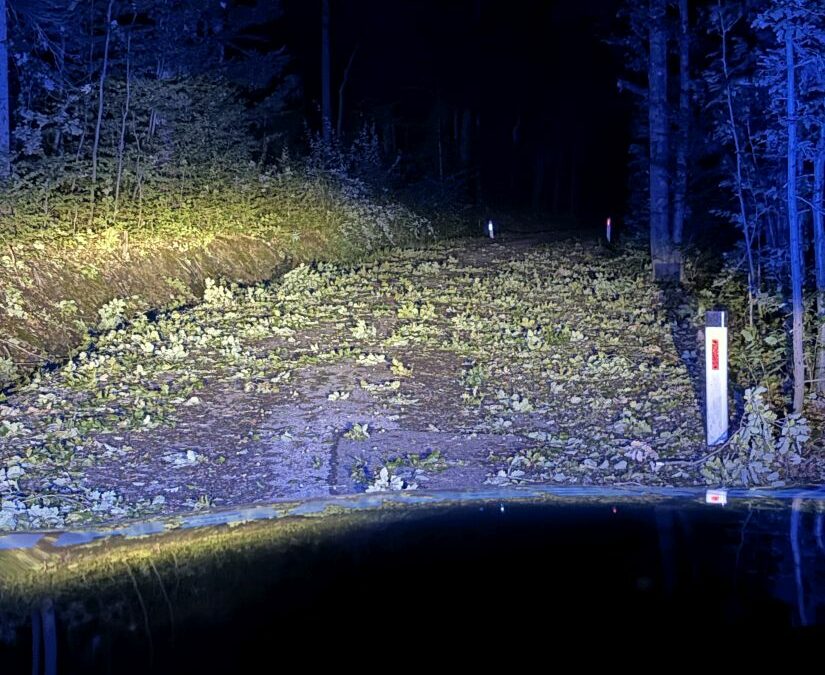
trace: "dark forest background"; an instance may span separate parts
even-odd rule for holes
[[[409,176],[469,181],[474,196],[493,207],[527,209],[600,221],[603,213],[620,210],[626,191],[626,149],[630,104],[615,87],[622,65],[607,40],[613,30],[618,1],[498,3],[467,0],[452,2],[404,0],[390,4],[374,0],[343,3],[333,3],[333,81],[340,84],[352,60],[346,87],[345,132],[374,121],[388,155],[402,154]],[[320,68],[320,50],[310,37],[317,28],[319,3],[287,2],[284,40],[300,67],[305,82],[302,112],[320,124]]]
[[[74,226],[134,217],[135,204],[142,217],[154,198],[174,185],[179,194],[200,190],[203,182],[237,182],[239,166],[252,162],[259,168],[273,166],[286,151],[294,160],[313,153],[313,133],[342,151],[360,143],[360,160],[350,156],[348,164],[381,164],[391,187],[418,185],[417,197],[439,193],[487,208],[519,208],[600,222],[605,214],[620,211],[626,190],[625,149],[629,106],[616,89],[617,65],[607,42],[618,2],[524,2],[515,7],[477,0],[441,3],[430,0],[323,2],[229,0],[225,2],[8,0],[6,11],[9,40],[7,89],[8,149],[2,169],[12,180],[5,204],[14,209],[16,225],[35,201],[47,217],[62,215],[61,200],[68,197]],[[329,8],[330,137],[323,133],[322,7]],[[331,153],[315,146],[316,156]]]

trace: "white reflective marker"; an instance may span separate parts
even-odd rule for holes
[[[728,360],[727,317],[725,311],[708,311],[706,315],[705,340],[706,390],[706,417],[707,445],[712,446],[724,443],[728,438]]]
[[[606,223],[606,239],[608,243],[611,243],[612,231],[612,224],[611,219],[612,218],[608,217]]]
[[[493,239],[495,238],[494,233],[494,226],[492,220],[489,220],[487,226],[488,233],[490,238]]]

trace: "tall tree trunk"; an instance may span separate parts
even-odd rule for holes
[[[10,109],[9,86],[8,51],[7,34],[7,11],[6,0],[0,0],[0,179],[5,179],[9,177],[11,172],[10,151]]]
[[[107,8],[106,29],[103,59],[99,81],[98,94],[98,107],[92,153],[92,172],[90,198],[91,204],[89,222],[93,225],[94,218],[96,195],[96,189],[98,154],[104,107],[104,90],[108,67],[109,53],[109,48],[111,33],[112,10],[114,0],[109,0]]]
[[[67,80],[67,76],[65,72],[66,40],[66,26],[60,26],[60,45],[57,49],[55,55],[57,71],[59,77],[58,90],[58,95],[62,101],[65,94],[65,84]],[[62,145],[63,137],[62,129],[56,129],[52,145],[52,153],[61,157],[63,153]]]
[[[116,218],[118,213],[119,201],[123,171],[126,131],[131,99],[131,34],[127,35],[126,52],[126,64],[125,99],[123,108],[117,152],[117,170],[114,200],[114,213],[113,217]]]
[[[554,215],[559,215],[560,211],[561,179],[561,168],[563,156],[559,150],[554,156],[553,201],[552,211]]]
[[[688,177],[687,159],[688,155],[690,113],[690,85],[689,62],[690,40],[689,29],[688,0],[679,0],[679,17],[680,21],[679,40],[679,101],[678,130],[676,154],[676,179],[674,188],[673,211],[673,242],[676,247],[680,247],[683,241],[684,223],[685,219]]]
[[[484,208],[484,186],[482,170],[483,164],[483,160],[479,153],[482,146],[480,138],[482,130],[481,113],[477,111],[474,121],[475,133],[477,137],[476,147],[477,149],[476,165],[474,173],[475,177],[475,197],[476,203]],[[476,6],[480,12],[480,3]]]
[[[433,122],[435,129],[436,151],[436,159],[439,181],[443,186],[445,171],[443,133],[443,112],[442,103],[439,96],[436,101],[432,115]]]
[[[749,323],[753,326],[753,300],[756,281],[756,274],[752,252],[755,228],[751,227],[745,200],[745,189],[743,175],[743,153],[736,122],[734,103],[727,57],[727,35],[729,28],[725,24],[720,2],[718,14],[721,40],[721,62],[725,83],[726,103],[731,136],[734,144],[736,168],[736,190],[740,213],[740,217],[747,257],[749,274],[748,278],[749,314]]]
[[[820,394],[825,394],[825,215],[822,210],[825,206],[825,125],[821,130],[814,166],[813,215],[816,283],[817,289],[817,344],[815,377],[816,381],[816,391]]]
[[[344,111],[344,92],[347,84],[354,59],[358,48],[357,43],[351,54],[344,72],[338,91],[338,100],[337,123],[336,132],[339,139],[342,135]]]
[[[146,136],[147,146],[150,140],[154,138],[158,127],[161,122],[159,113],[155,107],[150,107]],[[159,82],[164,79],[164,72],[165,62],[164,55],[158,55],[156,59],[155,74],[155,79]]]
[[[516,200],[518,197],[518,182],[520,163],[521,117],[519,114],[511,130],[511,137],[509,167],[509,187],[508,191],[511,199]]]
[[[543,201],[543,191],[545,179],[545,163],[546,161],[544,148],[540,144],[536,151],[535,160],[535,166],[532,195],[532,207],[534,212],[539,212],[542,207]]]
[[[471,148],[472,126],[472,114],[470,108],[465,108],[462,115],[460,135],[459,154],[461,164],[464,169],[469,168],[471,161]]]
[[[570,185],[569,214],[575,219],[577,212],[578,180],[576,158],[577,149],[574,144],[571,156]]]
[[[330,5],[329,0],[322,0],[322,15],[321,19],[322,29],[321,61],[322,109],[322,136],[325,141],[329,142],[331,138],[332,127],[331,78],[330,35]]]
[[[381,122],[382,130],[383,149],[386,157],[392,157],[395,155],[396,147],[396,138],[395,124],[392,118],[392,113],[391,111],[387,113],[387,119]]]
[[[792,324],[793,367],[793,410],[797,413],[802,411],[804,400],[804,347],[803,264],[801,248],[801,232],[797,201],[797,167],[798,149],[797,142],[795,56],[792,30],[785,31],[786,82],[787,86],[786,103],[788,141],[787,154],[787,204],[789,232],[792,302],[793,317]]]
[[[649,69],[648,73],[649,87],[649,141],[650,243],[654,279],[664,280],[672,277],[672,245],[669,223],[669,204],[668,157],[669,153],[667,95],[667,38],[665,22],[666,0],[649,0]]]

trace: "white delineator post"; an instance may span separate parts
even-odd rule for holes
[[[612,233],[612,222],[610,217],[608,217],[606,221],[606,239],[608,243],[611,243]]]
[[[495,239],[494,225],[492,220],[488,220],[487,227],[488,235],[490,239]]]
[[[706,415],[707,445],[712,446],[727,442],[729,425],[728,410],[728,358],[727,315],[726,311],[707,311],[706,316],[705,339],[706,389]]]

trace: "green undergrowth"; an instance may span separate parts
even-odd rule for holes
[[[821,446],[822,412],[821,398],[813,388],[808,392],[804,414],[790,414],[792,385],[790,361],[791,353],[791,307],[784,297],[785,269],[781,263],[782,258],[767,251],[760,257],[759,278],[749,293],[744,253],[740,246],[722,255],[693,252],[686,257],[686,288],[694,300],[694,324],[699,331],[704,326],[705,312],[712,309],[725,309],[728,315],[728,347],[731,384],[734,394],[732,435],[728,443],[710,455],[702,469],[703,476],[711,483],[751,485],[773,484],[786,475],[805,472],[804,466]],[[817,322],[813,298],[806,300],[805,362],[809,373],[815,361]]]
[[[692,252],[686,258],[686,288],[695,300],[694,322],[697,328],[704,327],[705,311],[713,309],[725,309],[728,315],[730,372],[733,385],[741,390],[762,388],[760,395],[768,405],[779,410],[790,409],[792,388],[791,347],[791,307],[786,295],[787,276],[781,253],[767,248],[760,257],[759,278],[749,293],[744,254],[740,246],[722,255]],[[818,324],[814,296],[805,297],[805,353],[806,381],[811,382],[815,379],[814,366],[816,359]],[[813,386],[808,392],[808,404],[817,400],[817,394]]]
[[[265,500],[299,498],[295,488],[378,491],[548,484],[632,486],[739,485],[776,487],[822,481],[825,461],[804,446],[811,432],[803,420],[789,417],[783,425],[762,401],[763,391],[752,391],[745,428],[728,447],[711,451],[706,447],[697,384],[701,361],[689,295],[680,293],[669,299],[650,277],[646,250],[630,246],[610,251],[581,239],[524,246],[468,239],[362,252],[359,263],[322,262],[297,266],[272,283],[244,286],[203,278],[203,302],[190,309],[139,317],[122,326],[130,304],[120,296],[100,307],[95,318],[102,331],[89,347],[58,369],[41,370],[0,404],[0,530],[70,527]]]
[[[328,427],[343,457],[362,456],[368,464],[347,469],[353,481],[372,490],[408,490],[467,461],[475,463],[473,479],[456,476],[454,485],[514,485],[533,482],[565,484],[694,484],[700,479],[692,465],[704,441],[690,374],[676,351],[672,329],[646,269],[644,251],[626,250],[616,259],[581,241],[525,249],[465,240],[375,253],[356,266],[325,263],[298,266],[274,284],[245,287],[209,283],[201,305],[185,312],[170,311],[152,321],[145,317],[100,335],[91,349],[57,370],[40,373],[1,404],[0,529],[63,527],[227,504],[226,489],[207,479],[231,471],[236,483],[264,470],[249,464],[260,450],[293,443],[280,422],[276,437],[267,431],[266,419],[305,397],[312,402],[311,433],[318,439]],[[430,448],[406,444],[384,457],[367,457],[392,417],[400,428],[448,434],[469,445],[488,444],[482,458],[460,457],[454,442]],[[243,400],[267,408],[262,418],[234,429],[213,428],[196,447],[180,445],[167,434],[197,419],[199,425]],[[334,364],[351,373],[359,367],[372,368],[349,381],[331,381],[312,399],[312,372]],[[146,455],[162,482],[135,490],[129,471]],[[338,404],[351,399],[370,402],[339,417]],[[270,468],[277,481],[291,475],[291,466],[280,462]],[[251,501],[256,485],[246,482],[234,501]],[[321,468],[298,450],[288,456]],[[235,439],[230,447],[216,450],[228,433]],[[102,318],[114,323],[120,304]]]

